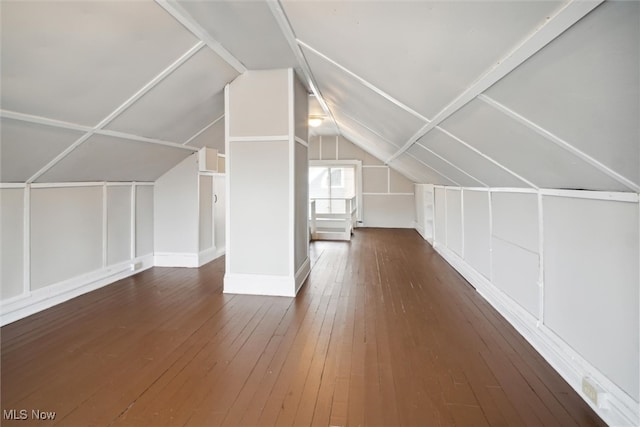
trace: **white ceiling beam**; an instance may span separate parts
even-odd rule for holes
[[[0,110],[0,117],[25,122],[72,130],[87,132],[91,130],[91,127],[73,123],[52,119],[6,110]]]
[[[468,143],[458,137],[454,135],[450,132],[438,126],[437,129],[450,137],[456,141],[482,157],[493,164],[534,189],[538,189],[539,187],[530,181],[506,167],[489,156],[485,154]]]
[[[338,129],[340,131],[338,124],[329,107],[325,101],[321,93],[303,52],[297,42],[296,37],[289,20],[279,0],[265,0],[268,6],[280,28],[296,59],[300,69],[306,81],[307,85],[315,96],[326,115],[330,118]]]
[[[495,100],[486,95],[482,94],[478,98],[487,104],[527,127],[543,137],[589,164],[608,176],[627,187],[636,193],[640,193],[640,185],[621,175],[599,161],[564,140],[521,115]]]
[[[296,39],[297,43],[302,46],[311,51],[318,56],[341,70],[358,81],[366,87],[395,105],[423,121],[429,124],[430,120],[428,118],[422,115],[405,104],[393,97],[379,88],[332,59],[320,52],[303,41],[299,39]]]
[[[225,117],[224,113],[222,115],[207,125],[202,129],[186,140],[182,145],[187,145],[203,133],[208,129],[217,123]]]
[[[423,136],[435,128],[446,119],[524,62],[602,3],[605,0],[571,0],[554,15],[538,28],[528,37],[500,60],[489,70],[433,117],[432,121],[421,128],[392,156],[388,159],[387,163],[403,153]]]
[[[421,164],[430,169],[434,172],[452,183],[457,186],[461,186],[458,182],[448,177],[448,176],[434,168],[434,167],[425,162],[409,153],[405,153],[405,155],[412,158]]]
[[[418,147],[427,151],[438,158],[451,166],[468,177],[485,187],[489,187],[486,183],[468,173],[445,158],[441,156],[427,147],[426,147],[422,145],[418,144]]]
[[[156,145],[160,145],[185,150],[192,152],[198,151],[198,148],[192,147],[186,147],[182,144],[177,143],[158,139],[145,137],[111,130],[95,130],[94,134],[113,137],[138,142],[142,142]]]
[[[114,110],[95,126],[68,147],[27,180],[26,183],[30,184],[52,168],[76,148],[85,142],[98,131],[101,130],[123,112],[183,64],[203,47],[204,43],[200,41],[152,79],[123,103]]]
[[[239,73],[242,74],[248,69],[232,54],[195,21],[185,9],[174,1],[162,0],[156,0],[154,1],[166,11],[188,30],[203,42]]]

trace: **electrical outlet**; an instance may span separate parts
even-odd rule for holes
[[[598,407],[602,406],[604,402],[604,394],[600,387],[596,384],[594,380],[589,377],[583,377],[582,382],[582,390],[585,395]]]

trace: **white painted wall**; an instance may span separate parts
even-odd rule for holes
[[[637,425],[639,420],[640,300],[640,223],[638,194],[556,190],[542,190],[466,188],[435,186],[435,247],[506,319],[510,321],[583,397],[589,402],[581,390],[582,378],[589,376],[606,395],[594,409],[611,425]],[[463,243],[463,254],[459,254],[459,224]]]
[[[310,138],[309,153],[309,160],[360,160],[362,164],[362,181],[363,195],[362,222],[359,226],[370,227],[401,228],[413,228],[416,217],[413,182],[389,167],[342,136],[313,136]]]
[[[153,203],[153,186],[148,184],[118,183],[54,183],[0,189],[2,208],[0,212],[3,245],[1,258],[2,281],[0,285],[0,302],[1,324],[9,323],[79,295],[101,287],[153,265],[152,249]]]
[[[233,176],[230,182],[228,201],[231,205],[230,217],[230,244],[229,251],[231,255],[229,273],[235,273],[281,276],[287,276],[289,272],[288,242],[286,238],[291,218],[287,201],[289,190],[289,145],[287,141],[251,142],[233,142],[229,147],[229,161]]]
[[[224,175],[208,172],[200,172],[198,165],[199,159],[197,153],[190,156],[160,177],[156,182],[154,188],[154,202],[153,207],[154,217],[152,241],[155,265],[173,267],[198,267],[224,254],[225,250],[224,243],[219,247],[214,244],[214,231],[216,227],[214,220],[213,191],[213,178],[224,180]],[[219,241],[224,242],[224,235],[218,227]],[[224,228],[224,216],[220,225]]]
[[[154,247],[156,253],[189,254],[197,254],[199,250],[198,187],[198,172],[197,155],[193,154],[184,160],[159,178],[156,182],[154,188]]]
[[[31,190],[31,241],[30,245],[31,259],[31,289],[37,289],[52,285],[66,279],[97,270],[102,267],[102,225],[103,221],[102,186],[96,185],[89,187],[37,188]],[[65,247],[61,251],[61,242]]]
[[[24,204],[24,189],[1,188],[0,191],[0,232],[1,236],[0,259],[0,299],[5,300],[20,295],[23,290],[23,250],[24,246],[23,242]]]

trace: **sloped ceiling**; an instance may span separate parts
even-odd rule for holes
[[[341,134],[414,181],[450,185],[640,191],[640,2],[634,1],[389,1],[236,1],[30,2],[0,1],[2,25],[0,179],[4,182],[104,180],[153,180],[201,146],[224,147],[223,87],[245,70],[294,67],[312,93],[309,114],[324,116],[323,125],[310,131],[319,135]]]

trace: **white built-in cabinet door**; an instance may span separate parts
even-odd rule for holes
[[[219,249],[225,248],[225,231],[226,209],[226,196],[225,185],[226,176],[222,175],[217,175],[213,177],[213,212],[214,234],[214,240],[216,248]]]
[[[214,244],[214,225],[213,210],[212,206],[214,201],[213,188],[213,176],[201,175],[199,177],[199,250],[202,251],[212,248]]]

